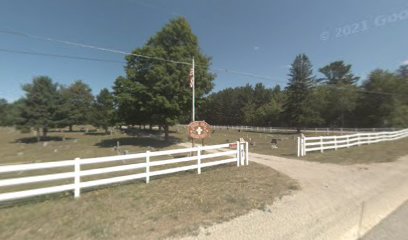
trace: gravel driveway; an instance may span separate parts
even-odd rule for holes
[[[256,162],[275,169],[299,181],[302,189],[277,201],[265,211],[254,210],[248,214],[220,224],[215,225],[206,229],[202,229],[199,235],[183,238],[186,239],[261,239],[328,239],[332,240],[339,239],[357,239],[362,236],[408,199],[408,156],[402,158],[395,162],[363,165],[351,165],[347,166],[295,160],[257,154],[250,154],[250,161]]]

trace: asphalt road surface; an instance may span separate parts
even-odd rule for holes
[[[397,209],[389,216],[383,220],[376,226],[360,239],[363,240],[408,240],[408,201],[407,201]]]

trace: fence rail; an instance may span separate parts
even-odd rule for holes
[[[346,133],[367,132],[372,132],[391,131],[400,130],[397,128],[304,128],[303,127],[302,132],[315,133]],[[214,129],[229,129],[245,131],[249,131],[266,133],[283,132],[295,132],[298,130],[294,128],[284,127],[267,127],[245,126],[226,126],[212,125],[210,126]],[[183,126],[188,126],[186,125],[180,125]]]
[[[396,131],[379,132],[371,133],[360,133],[348,135],[336,136],[330,136],[308,137],[303,136],[298,138],[298,147],[297,156],[305,156],[307,152],[318,151],[322,152],[333,149],[336,150],[340,148],[347,148],[355,146],[359,146],[365,144],[377,143],[380,142],[397,140],[408,136],[408,129]]]
[[[145,183],[149,183],[150,177],[155,176],[191,170],[197,170],[197,174],[201,174],[201,169],[207,167],[236,162],[236,166],[248,165],[249,161],[248,146],[248,142],[237,142],[232,144],[224,144],[208,146],[200,146],[192,148],[181,149],[153,152],[148,151],[144,153],[117,156],[83,159],[77,158],[73,160],[50,162],[0,166],[0,190],[23,185],[31,189],[17,190],[19,191],[12,190],[4,193],[0,193],[0,202],[5,201],[67,191],[74,191],[74,196],[79,198],[82,189],[87,188],[139,179],[145,179]],[[195,162],[190,165],[154,170],[150,169],[153,167],[162,166],[167,166],[171,164],[186,163],[189,162]],[[37,183],[45,183],[58,184],[53,182],[62,180],[66,183],[55,186],[39,187],[32,189]],[[125,175],[110,177],[103,176],[102,174],[117,173],[135,170],[139,170],[139,172],[129,172]],[[174,158],[170,155],[185,153],[190,155],[185,157]],[[107,166],[101,167],[102,163],[115,163],[119,166]],[[91,176],[101,177],[97,179],[87,180],[82,178]],[[65,169],[70,168],[64,172],[52,173],[52,171]],[[152,157],[163,157],[164,155],[165,159],[153,160]],[[29,173],[30,176],[25,176],[21,177],[21,173]],[[34,171],[45,171],[47,173],[39,174]]]

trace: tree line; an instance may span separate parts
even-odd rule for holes
[[[327,127],[408,127],[408,65],[401,66],[397,71],[391,72],[387,70],[377,69],[371,72],[366,79],[359,84],[359,77],[352,74],[352,66],[339,60],[319,68],[320,78],[315,77],[310,59],[304,54],[297,55],[289,69],[288,84],[283,89],[278,85],[272,88],[267,88],[261,83],[226,89],[210,94],[214,84],[215,75],[210,72],[211,59],[200,50],[198,39],[193,33],[189,24],[185,18],[180,17],[172,20],[146,42],[144,46],[136,49],[126,57],[125,74],[115,79],[112,90],[103,89],[94,97],[90,86],[82,81],[77,81],[68,86],[60,85],[47,76],[34,77],[33,82],[22,87],[25,93],[24,97],[12,103],[0,98],[0,125],[7,126],[13,125],[23,129],[35,129],[45,137],[49,129],[55,127],[66,127],[72,130],[72,126],[90,124],[108,131],[109,127],[124,125],[157,125],[164,130],[166,139],[169,135],[169,127],[178,123],[188,123],[191,119],[191,105],[192,91],[189,85],[188,76],[192,65],[185,61],[194,57],[196,63],[195,74],[195,85],[198,119],[205,120],[211,124],[220,125],[284,126],[297,128],[322,126]]]
[[[362,83],[358,84],[359,77],[354,75],[351,70],[352,66],[341,61],[336,61],[318,69],[322,77],[318,79],[313,73],[311,61],[304,53],[296,57],[289,70],[287,86],[283,89],[278,85],[273,88],[267,88],[261,83],[233,88],[228,88],[209,95],[202,108],[200,117],[213,124],[220,125],[237,125],[294,127],[298,129],[305,127],[351,127],[355,128],[388,127],[408,127],[408,65],[403,65],[393,72],[381,69],[373,70]]]

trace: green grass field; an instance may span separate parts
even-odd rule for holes
[[[75,200],[70,192],[32,198],[0,205],[0,239],[112,239],[116,238],[147,239],[161,239],[172,236],[196,234],[200,226],[207,226],[242,215],[253,209],[265,210],[266,205],[272,204],[274,200],[299,188],[296,182],[283,174],[252,162],[249,166],[237,167],[233,164],[203,169],[202,174],[198,175],[195,170],[152,178],[149,184],[139,181],[86,190],[82,193],[80,198]],[[180,147],[176,145],[183,140],[180,132],[172,131],[171,142],[163,142],[161,133],[137,130],[134,137],[118,133],[112,136],[95,133],[74,132],[70,133],[51,132],[48,141],[37,143],[31,134],[23,134],[10,128],[0,128],[0,164],[8,164],[65,160],[77,157],[83,158],[118,154],[114,149],[116,142],[120,142],[120,152],[127,151],[131,153]],[[10,177],[3,175],[0,179]]]

